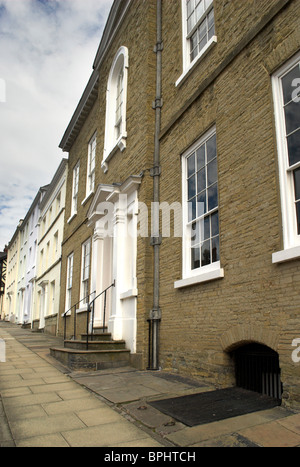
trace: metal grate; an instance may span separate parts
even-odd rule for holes
[[[234,353],[236,380],[237,387],[257,392],[280,400],[282,396],[282,385],[280,377],[280,370],[278,353],[265,346],[257,344],[250,344],[237,349]]]

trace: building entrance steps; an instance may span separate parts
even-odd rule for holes
[[[153,407],[153,401],[212,391],[217,389],[201,381],[197,381],[163,372],[140,371],[127,367],[88,372],[72,371],[50,356],[49,347],[63,343],[60,339],[42,334],[38,335],[16,325],[0,321],[0,337],[6,344],[6,361],[0,364],[0,446],[69,447],[77,446],[134,447],[185,447],[216,446],[225,447],[276,446],[281,447],[300,446],[300,414],[278,407],[206,424],[190,427]]]
[[[68,339],[64,340],[63,347],[50,347],[51,356],[55,358],[72,370],[98,370],[108,368],[115,368],[129,365],[130,355],[130,350],[126,349],[126,344],[124,340],[113,340],[110,333],[106,332],[101,332],[92,335],[82,334],[80,339]]]

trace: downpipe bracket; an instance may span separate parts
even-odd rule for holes
[[[156,309],[154,309],[150,310],[149,317],[150,320],[153,321],[161,321],[162,313],[160,308]]]

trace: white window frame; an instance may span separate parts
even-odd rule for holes
[[[183,68],[183,73],[176,82],[175,85],[178,86],[185,80],[192,70],[197,63],[208,53],[213,45],[217,43],[217,38],[216,33],[210,38],[192,61],[190,59],[190,40],[193,33],[197,30],[200,25],[208,16],[210,12],[214,9],[213,0],[202,0],[204,3],[204,10],[202,15],[198,19],[198,20],[192,29],[190,33],[188,33],[187,24],[187,0],[182,0],[182,46]],[[215,27],[215,19],[214,21],[214,29]],[[198,2],[199,0],[194,0]]]
[[[80,166],[80,162],[78,162],[75,166],[73,170],[72,194],[71,203],[71,215],[69,219],[68,220],[69,223],[77,213],[78,201],[79,181]]]
[[[280,191],[282,218],[283,250],[276,252],[272,255],[272,259],[273,263],[278,263],[288,261],[300,257],[300,236],[297,229],[297,219],[295,205],[295,190],[293,177],[294,171],[300,166],[300,162],[291,166],[289,164],[289,158],[286,133],[286,124],[284,110],[284,106],[282,82],[282,78],[296,66],[300,61],[300,51],[295,56],[282,66],[272,77],[273,96],[275,116],[279,173],[280,187]]]
[[[110,72],[108,80],[106,100],[106,112],[105,135],[103,158],[101,166],[105,173],[108,169],[108,161],[118,149],[122,152],[125,150],[127,137],[126,126],[127,89],[128,79],[128,68],[129,64],[128,51],[127,47],[121,46],[114,59]],[[122,92],[120,92],[119,84],[120,84],[119,78],[121,74],[123,75],[122,84],[123,82]],[[117,107],[121,109],[119,115],[117,112]]]
[[[65,308],[65,312],[68,311],[71,313],[70,309],[72,305],[71,300],[72,302],[72,293],[73,273],[74,257],[74,253],[72,253],[68,256],[67,261],[67,272],[66,291]]]
[[[81,303],[78,311],[83,308],[86,309],[88,302],[83,300],[89,293],[90,287],[90,277],[91,255],[91,239],[89,239],[82,244],[81,265],[81,278],[80,297]]]
[[[91,139],[88,146],[88,154],[87,175],[86,194],[86,198],[87,198],[94,192],[95,186],[95,177],[96,159],[96,155],[97,137],[96,132]],[[84,204],[85,200],[81,203]]]
[[[183,227],[182,250],[182,279],[175,282],[174,287],[176,288],[180,288],[200,283],[222,278],[224,277],[224,270],[222,269],[220,260],[214,262],[208,265],[201,266],[196,269],[192,269],[191,262],[191,226],[202,217],[207,217],[215,212],[219,212],[219,205],[204,215],[190,221],[189,218],[188,193],[187,174],[187,159],[199,148],[209,140],[212,136],[216,135],[216,127],[214,126],[185,152],[182,156],[182,185]]]

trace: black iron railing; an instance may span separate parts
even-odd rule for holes
[[[115,280],[112,284],[105,289],[92,300],[88,305],[87,319],[86,336],[86,350],[88,350],[89,344],[89,336],[91,341],[93,341],[94,327],[94,315],[95,301],[100,297],[104,295],[103,308],[103,321],[102,330],[104,333],[106,317],[106,312],[107,294],[108,290],[115,286]],[[89,321],[90,312],[92,312],[91,325],[90,331],[89,333],[90,319]]]
[[[86,330],[86,351],[89,347],[89,340],[93,341],[94,329],[95,301],[100,297],[103,296],[103,320],[102,331],[104,332],[105,327],[106,315],[107,297],[107,293],[111,288],[115,286],[115,280],[113,283],[96,296],[91,300],[90,299],[91,295],[95,295],[96,291],[93,292],[79,301],[75,304],[68,310],[63,314],[64,322],[64,340],[66,340],[67,317],[70,312],[74,311],[73,322],[73,339],[76,340],[76,329],[77,325],[76,320],[77,315],[76,308],[80,303],[84,301],[87,302],[87,307]],[[90,313],[92,313],[91,320],[90,319]]]
[[[76,340],[76,332],[77,322],[76,324],[77,314],[76,309],[78,304],[79,305],[82,302],[89,302],[91,295],[93,295],[97,292],[94,291],[73,305],[63,314],[64,322],[64,340],[66,340],[67,317],[70,312],[72,317],[72,310],[74,311],[73,322],[73,339]]]

